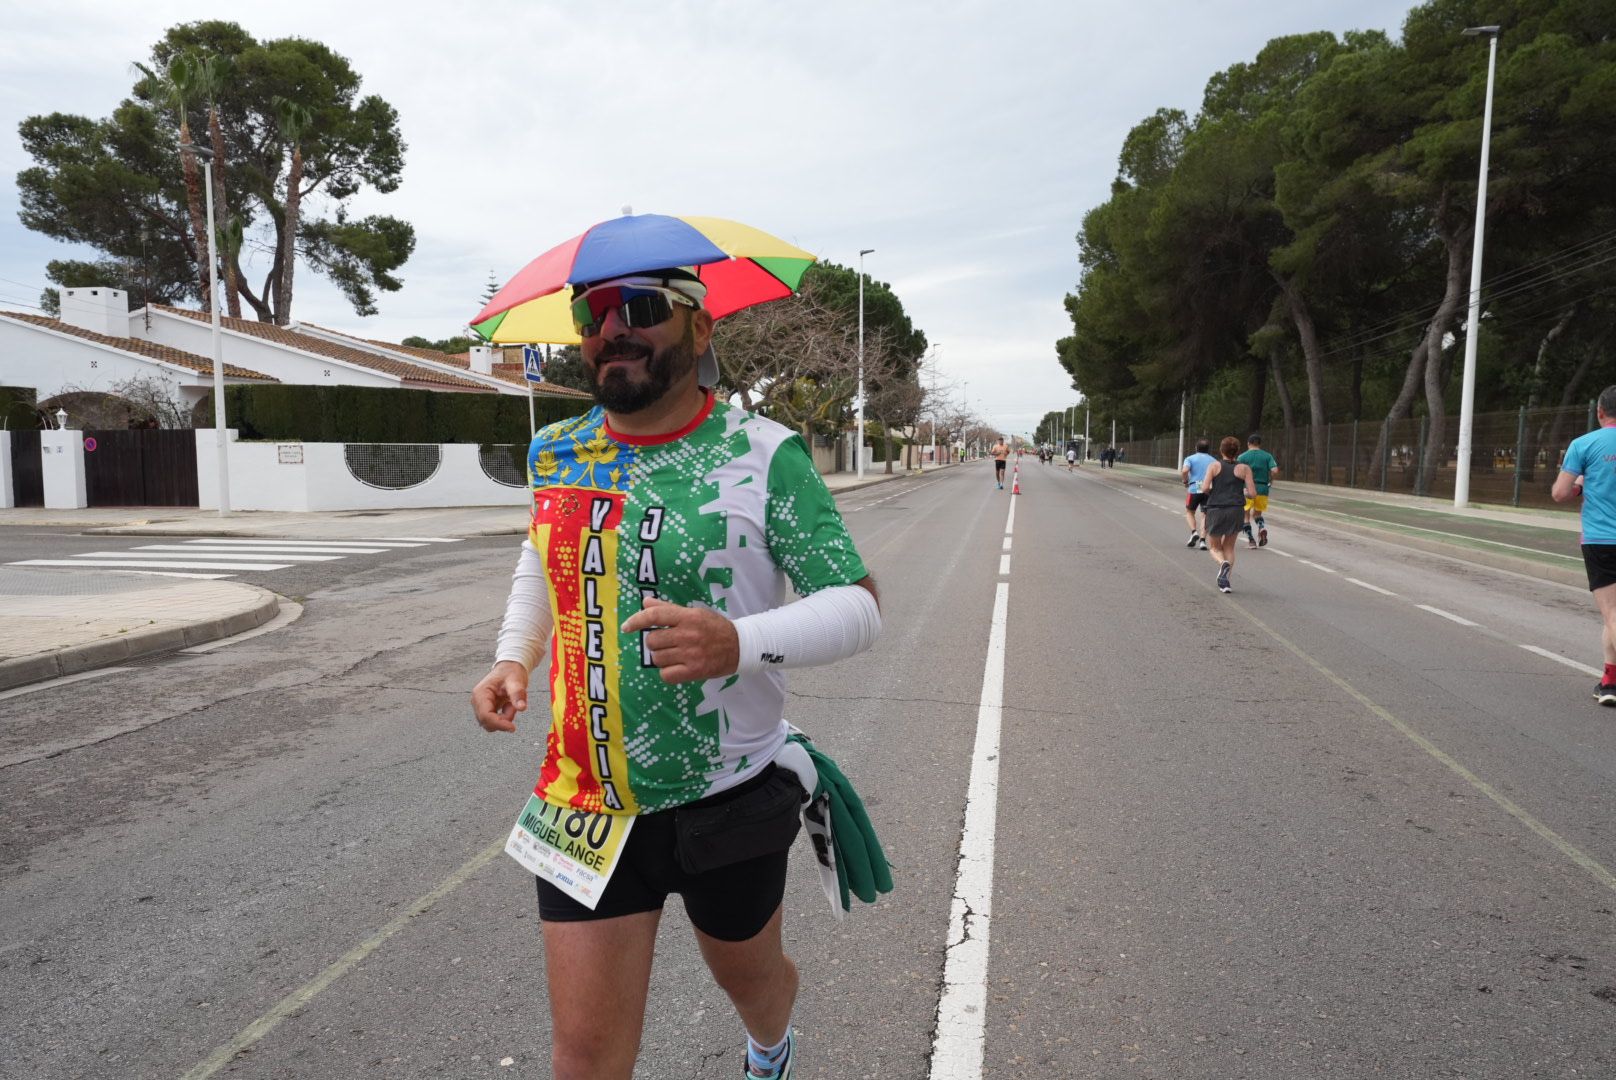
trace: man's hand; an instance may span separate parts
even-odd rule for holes
[[[720,613],[706,608],[681,606],[658,598],[649,597],[644,600],[642,610],[625,621],[621,628],[624,633],[646,631],[645,642],[664,682],[672,684],[698,681],[735,674],[739,665],[739,639],[733,623]]]
[[[522,665],[514,661],[501,661],[473,688],[471,700],[476,720],[485,731],[516,732],[515,714],[527,710],[527,693],[529,674]]]

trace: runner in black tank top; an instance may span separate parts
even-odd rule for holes
[[[1244,523],[1244,506],[1246,498],[1255,493],[1249,467],[1236,461],[1235,457],[1240,451],[1240,441],[1233,436],[1223,439],[1220,445],[1221,460],[1208,469],[1207,497],[1205,505],[1207,538],[1211,555],[1219,565],[1217,584],[1221,592],[1231,593],[1230,577],[1235,556],[1236,540]]]

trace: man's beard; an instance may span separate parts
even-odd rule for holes
[[[623,339],[605,346],[595,358],[590,373],[591,390],[597,402],[610,412],[629,415],[649,407],[666,395],[672,384],[695,368],[693,329],[688,326],[680,341],[661,350],[654,351],[647,346]],[[602,368],[611,360],[643,361],[645,378],[635,381],[631,368],[613,369],[602,374]]]

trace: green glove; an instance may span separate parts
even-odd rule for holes
[[[808,752],[820,781],[813,796],[825,796],[828,804],[837,883],[843,910],[850,910],[850,894],[864,902],[874,903],[879,893],[891,893],[893,882],[888,863],[862,800],[835,762],[817,748],[804,736],[795,734],[790,737]]]

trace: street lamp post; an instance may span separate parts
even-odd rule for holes
[[[228,450],[222,355],[222,340],[216,250],[217,242],[212,175],[213,151],[209,148],[192,144],[181,147],[194,153],[203,164],[208,246],[206,254],[209,266],[211,324],[211,347],[217,456],[218,515],[225,516],[230,508],[228,481]]]
[[[1462,33],[1466,36],[1486,36],[1489,40],[1489,57],[1473,244],[1469,305],[1462,384],[1454,493],[1454,508],[1465,508],[1468,504],[1473,437],[1474,391],[1480,304],[1480,292],[1493,93],[1499,25],[1466,28]]]
[[[863,298],[864,290],[863,257],[876,249],[860,249],[859,254],[858,285],[858,384],[857,427],[855,443],[856,473],[858,479],[862,480],[865,472],[864,463],[863,441],[865,436],[864,335],[864,305]]]

